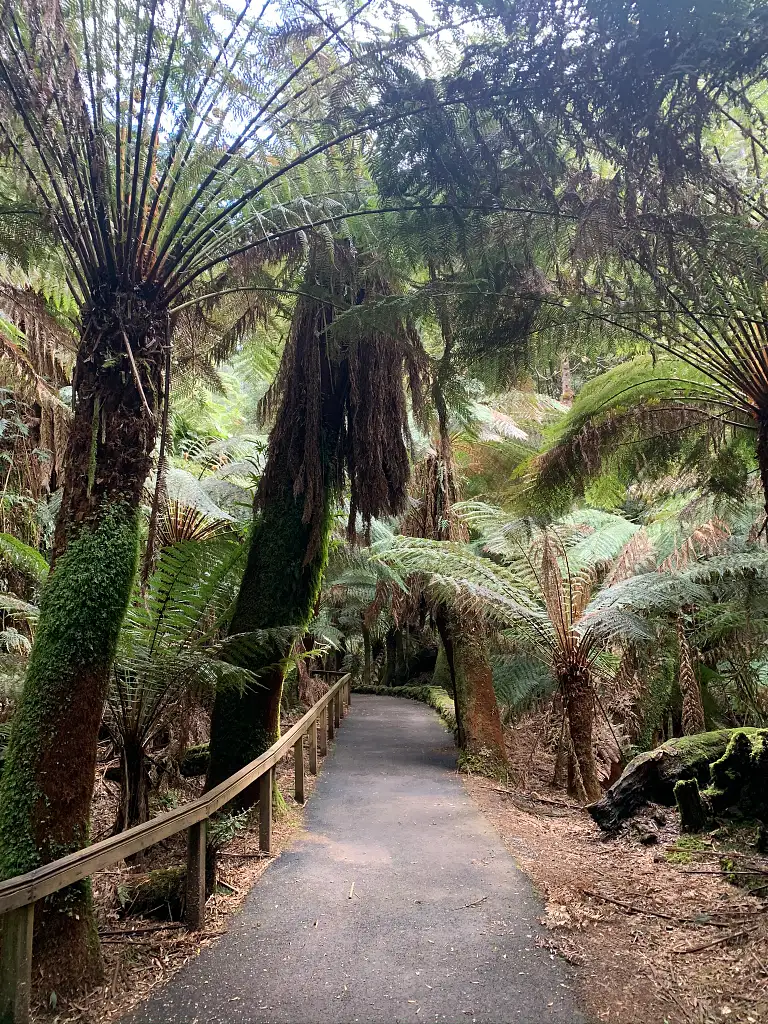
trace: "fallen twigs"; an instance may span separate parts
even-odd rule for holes
[[[168,930],[179,929],[183,927],[183,922],[167,922],[157,924],[142,926],[126,929],[119,929],[99,930],[99,937],[112,936],[127,936]]]
[[[738,938],[744,937],[757,930],[757,925],[750,928],[743,929],[723,935],[712,941],[692,947],[688,947],[672,949],[670,952],[677,954],[688,954],[702,951],[717,946],[721,945]]]
[[[720,921],[708,918],[704,914],[700,917],[685,917],[667,914],[659,911],[650,910],[628,902],[622,901],[608,895],[591,890],[583,889],[584,895],[593,897],[612,904],[630,913],[636,913],[684,924],[691,924],[701,926],[727,928],[743,923],[742,920]],[[762,908],[754,912],[761,913]]]

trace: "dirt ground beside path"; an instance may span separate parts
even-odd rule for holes
[[[746,894],[721,877],[718,841],[706,837],[689,845],[679,832],[676,813],[667,810],[653,846],[642,845],[636,833],[606,840],[588,816],[553,791],[506,790],[497,782],[476,775],[464,778],[468,791],[500,834],[508,849],[537,886],[546,903],[544,943],[578,967],[582,998],[596,1020],[619,1024],[711,1024],[726,1021],[755,1024],[768,1022],[768,902]]]

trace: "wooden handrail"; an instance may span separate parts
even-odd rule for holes
[[[3,945],[0,972],[0,1019],[21,1024],[29,1019],[29,992],[31,977],[31,945],[33,906],[38,900],[146,849],[181,831],[189,830],[189,850],[187,880],[187,921],[200,928],[203,922],[205,895],[197,884],[204,869],[204,824],[210,816],[260,779],[260,801],[267,799],[270,813],[274,767],[293,746],[295,752],[296,796],[303,803],[303,752],[303,738],[320,721],[322,731],[321,750],[326,751],[326,736],[331,737],[343,713],[344,698],[350,702],[350,677],[348,673],[334,683],[309,711],[261,756],[196,800],[160,815],[149,821],[19,876],[0,882],[0,909]],[[260,843],[262,850],[270,851],[271,813],[262,816],[270,825],[260,828]],[[317,732],[310,740],[310,769],[317,772]],[[195,896],[195,906],[189,906],[190,894]]]

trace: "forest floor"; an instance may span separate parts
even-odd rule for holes
[[[153,989],[168,982],[178,970],[224,934],[231,914],[239,910],[248,894],[274,858],[278,857],[302,828],[304,808],[293,800],[293,750],[276,767],[277,784],[285,801],[285,808],[273,818],[272,855],[260,855],[258,808],[219,853],[216,892],[208,899],[204,929],[191,933],[177,922],[124,914],[121,905],[121,891],[135,876],[155,869],[181,866],[186,860],[186,834],[175,836],[148,851],[140,863],[107,869],[93,876],[92,884],[104,964],[104,982],[75,1000],[62,1001],[46,1006],[41,992],[32,1015],[33,1024],[108,1024],[119,1019],[148,996]],[[111,761],[99,764],[93,807],[92,828],[94,842],[109,835],[117,812],[117,786],[104,778]],[[153,808],[153,814],[196,798],[202,793],[203,780],[174,779],[160,790],[160,805]],[[318,780],[308,772],[308,753],[305,748],[305,798],[309,800]],[[286,729],[301,714],[283,718]],[[336,744],[329,743],[329,755]]]
[[[768,1021],[768,901],[751,895],[729,881],[722,870],[768,870],[767,860],[745,852],[744,837],[723,831],[697,837],[680,835],[677,811],[667,808],[652,808],[617,838],[607,838],[583,811],[549,786],[554,765],[536,746],[542,723],[531,717],[509,735],[512,766],[510,788],[480,776],[466,776],[466,787],[545,899],[546,945],[578,968],[582,999],[597,1021],[613,1024],[710,1024],[726,1020],[748,1024]],[[768,876],[732,875],[734,879],[768,883]]]

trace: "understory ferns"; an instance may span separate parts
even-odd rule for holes
[[[151,746],[155,737],[171,723],[188,701],[211,703],[217,687],[233,687],[239,691],[259,683],[251,673],[226,661],[225,627],[242,571],[244,555],[236,535],[231,534],[179,541],[163,549],[145,590],[132,601],[121,632],[105,710],[105,723],[120,759],[121,802],[115,826],[117,832],[149,820]],[[257,647],[255,636],[246,639]]]
[[[426,588],[453,605],[460,619],[465,607],[485,617],[501,668],[514,665],[516,675],[535,674],[531,689],[546,695],[548,688],[535,664],[543,666],[560,693],[563,728],[557,731],[564,745],[573,791],[584,800],[595,800],[601,793],[600,779],[607,774],[598,767],[594,748],[603,749],[602,761],[615,762],[621,757],[619,743],[599,699],[597,682],[604,684],[611,674],[611,646],[620,638],[626,643],[644,644],[653,635],[636,614],[614,610],[598,615],[590,604],[601,584],[615,571],[616,578],[630,572],[648,556],[644,546],[633,540],[640,527],[620,517],[597,513],[593,517],[603,528],[600,545],[584,543],[600,532],[579,521],[559,525],[557,532],[536,530],[528,521],[511,519],[504,511],[476,502],[465,502],[455,507],[469,527],[480,534],[487,555],[477,555],[468,545],[400,538],[392,555],[382,552],[377,556],[395,560],[400,572],[420,572]]]
[[[11,531],[22,540],[44,549],[50,545],[49,533],[41,519],[51,504],[51,496],[63,482],[64,457],[72,412],[65,398],[75,357],[76,339],[71,320],[77,309],[60,277],[62,268],[49,238],[36,241],[34,228],[27,226],[31,239],[9,239],[6,231],[0,231],[0,416],[3,426],[0,432],[0,530]]]
[[[324,231],[346,215],[368,211],[371,202],[353,150],[374,119],[351,123],[346,117],[363,54],[354,37],[368,3],[345,15],[281,3],[279,19],[247,0],[236,10],[219,10],[213,19],[198,0],[163,0],[137,4],[27,0],[2,7],[0,42],[0,135],[27,209],[50,226],[60,251],[66,288],[78,310],[77,351],[73,375],[73,412],[63,469],[64,487],[53,547],[53,571],[46,587],[24,692],[11,735],[0,792],[0,873],[6,877],[31,869],[87,843],[99,724],[121,625],[131,595],[139,540],[138,510],[160,423],[174,321],[186,302],[199,300],[207,283],[215,290],[215,268],[234,257],[257,266],[304,242],[304,229]],[[49,986],[62,993],[99,976],[100,962],[86,882],[46,901],[36,921],[37,962]],[[402,37],[391,46],[404,55],[410,44]]]

